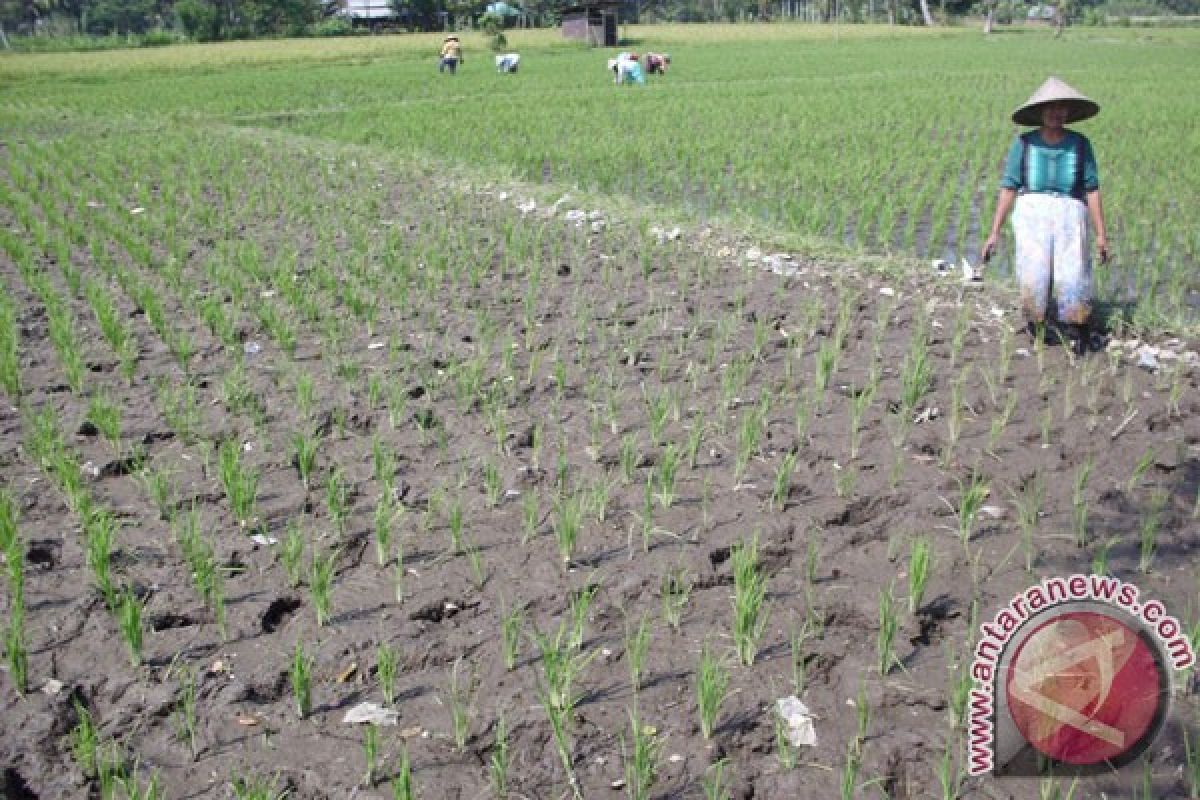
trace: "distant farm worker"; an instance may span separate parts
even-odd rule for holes
[[[641,66],[638,54],[634,52],[620,52],[616,58],[608,60],[608,69],[614,73],[614,83],[618,85],[627,84],[645,85],[645,74]]]
[[[645,55],[645,72],[650,75],[657,74],[666,75],[671,62],[671,58],[669,54],[662,54],[650,52]]]
[[[521,55],[514,53],[506,53],[495,56],[495,61],[497,72],[502,73],[517,73]]]
[[[1100,106],[1055,76],[1051,77],[1011,116],[1014,124],[1038,127],[1017,137],[1010,146],[990,235],[983,246],[982,257],[986,262],[996,250],[1003,224],[1012,210],[1015,242],[1015,270],[1023,311],[1032,335],[1044,330],[1051,290],[1055,296],[1057,322],[1063,325],[1076,353],[1083,354],[1089,346],[1088,325],[1092,308],[1092,271],[1088,238],[1089,216],[1100,263],[1107,263],[1109,250],[1095,156],[1088,138],[1064,126],[1096,116]]]
[[[451,35],[445,38],[440,55],[439,72],[444,72],[448,70],[452,75],[456,73],[457,66],[463,62],[461,50],[461,45],[457,36]]]

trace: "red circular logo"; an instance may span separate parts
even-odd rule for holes
[[[1118,759],[1152,737],[1166,691],[1162,672],[1154,651],[1135,630],[1110,615],[1093,611],[1074,611],[1057,616],[1037,627],[1020,645],[1009,664],[1005,686],[1011,718],[1024,739],[1044,755],[1063,763],[1079,766],[1097,764]]]

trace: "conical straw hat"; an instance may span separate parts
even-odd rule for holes
[[[1059,101],[1066,102],[1069,106],[1067,124],[1089,119],[1099,112],[1099,105],[1060,79],[1052,76],[1045,81],[1024,104],[1015,110],[1012,115],[1013,122],[1019,125],[1038,126],[1042,124],[1041,107],[1048,103]]]

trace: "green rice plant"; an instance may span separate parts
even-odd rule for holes
[[[656,496],[663,509],[669,509],[674,504],[676,477],[680,461],[680,456],[674,444],[670,442],[660,455],[658,463],[657,478],[658,490]]]
[[[796,439],[799,444],[807,444],[809,437],[809,432],[815,408],[818,401],[817,392],[814,387],[806,391],[801,391],[797,397],[794,414],[794,422]]]
[[[177,490],[172,474],[166,469],[152,469],[145,465],[137,474],[137,479],[145,492],[149,495],[157,510],[161,520],[169,520],[175,511],[177,502],[176,498]]]
[[[473,701],[479,683],[473,665],[468,675],[463,675],[463,657],[459,656],[455,661],[448,678],[447,697],[451,717],[453,741],[458,752],[464,752],[469,736],[471,719],[474,714]]]
[[[828,388],[832,375],[836,370],[841,350],[837,343],[833,341],[827,341],[820,346],[816,355],[815,362],[814,387],[816,391],[823,392]]]
[[[871,714],[869,700],[867,696],[865,683],[860,681],[859,687],[854,704],[856,714],[857,726],[856,734],[851,743],[856,746],[856,751],[861,754],[861,745],[865,740],[869,729]]]
[[[632,800],[648,800],[658,774],[662,744],[652,727],[642,724],[635,711],[629,713],[631,734],[632,752],[626,751],[624,741],[622,741],[622,749],[625,766],[625,779],[627,795]]]
[[[1045,482],[1040,472],[1036,472],[1023,481],[1019,490],[1011,492],[1017,515],[1017,519],[1021,532],[1025,556],[1026,572],[1032,572],[1035,559],[1034,537],[1045,496]]]
[[[573,768],[569,727],[571,716],[570,710],[556,707],[548,695],[548,689],[543,687],[539,690],[541,694],[543,707],[551,724],[552,734],[558,756],[568,782],[573,800],[583,800],[583,795]]]
[[[82,772],[87,777],[96,777],[98,769],[99,740],[99,734],[88,708],[76,697],[71,697],[76,716],[77,722],[68,734],[69,744],[72,756]]]
[[[507,671],[515,669],[520,649],[520,640],[524,625],[524,607],[516,606],[501,614],[501,649],[502,661]]]
[[[728,788],[724,784],[724,773],[729,764],[728,758],[722,758],[707,767],[701,782],[705,800],[730,800],[731,796]]]
[[[0,488],[0,552],[8,553],[14,542],[18,541],[18,528],[17,524],[18,514],[16,506],[10,493],[6,490]]]
[[[97,748],[96,781],[101,800],[115,800],[117,787],[124,784],[127,777],[127,766],[122,752],[117,742],[110,740]]]
[[[364,784],[367,788],[371,788],[375,785],[378,767],[378,726],[372,723],[365,726],[363,730],[363,744],[365,768]]]
[[[618,459],[623,477],[626,483],[630,483],[641,460],[636,433],[627,433],[621,439],[618,452]]]
[[[950,464],[961,433],[963,421],[962,414],[963,410],[962,389],[963,381],[970,368],[969,365],[951,386],[951,396],[946,416],[947,428],[947,434],[942,454],[941,463],[943,467]]]
[[[914,330],[909,349],[901,368],[901,401],[902,413],[910,415],[933,385],[934,368],[929,359],[927,334],[923,325],[918,325]]]
[[[306,491],[311,488],[311,479],[316,467],[316,459],[320,444],[319,436],[311,436],[302,432],[295,432],[292,437],[292,462],[296,468],[302,483]]]
[[[194,762],[198,754],[197,707],[197,700],[195,670],[186,666],[183,671],[183,678],[176,704],[175,713],[179,738],[186,742]]]
[[[503,712],[498,719],[494,744],[489,759],[489,775],[494,794],[497,800],[506,800],[509,795],[509,771],[511,763],[511,757],[507,726]]]
[[[382,493],[378,499],[373,517],[374,521],[375,546],[377,562],[380,567],[385,566],[391,557],[393,533],[393,524],[398,514],[397,505],[390,493]]]
[[[959,530],[959,537],[966,550],[979,512],[990,490],[984,478],[978,472],[972,472],[969,483],[965,487],[962,481],[958,481],[960,492],[959,503],[957,511]]]
[[[880,676],[886,676],[894,665],[902,665],[895,652],[895,637],[898,630],[898,621],[893,593],[893,584],[880,591],[878,611],[879,615],[879,628],[877,638],[877,662]]]
[[[259,477],[256,471],[246,468],[241,461],[241,448],[235,441],[227,440],[221,446],[219,452],[219,472],[221,481],[235,518],[241,526],[245,527],[253,517],[256,499],[257,486]]]
[[[857,484],[858,472],[857,468],[853,464],[849,464],[839,468],[835,464],[835,494],[840,498],[848,497],[852,495]]]
[[[395,648],[386,643],[380,643],[377,649],[376,662],[376,672],[382,697],[385,703],[390,706],[395,704],[396,696],[396,682],[398,667],[398,655]]]
[[[790,738],[788,723],[779,709],[778,705],[773,705],[771,713],[773,721],[776,756],[782,768],[789,771],[795,768],[798,762],[798,753],[797,746],[793,744]]]
[[[307,717],[312,709],[312,671],[314,663],[313,659],[305,654],[302,642],[297,641],[292,660],[289,674],[293,697],[295,701],[298,718],[303,719]]]
[[[595,596],[600,588],[599,584],[590,583],[583,588],[576,592],[571,593],[569,601],[569,612],[571,620],[571,634],[569,642],[571,647],[578,650],[582,647],[584,641],[586,625]]]
[[[256,776],[249,777],[235,777],[231,784],[234,797],[238,800],[284,800],[289,794],[289,790],[276,788],[278,777],[269,779]]]
[[[538,650],[541,662],[543,683],[542,691],[549,710],[567,715],[568,720],[578,701],[574,688],[574,682],[593,656],[585,656],[577,649],[570,646],[570,635],[565,624],[560,624],[553,638],[534,630],[530,634]]]
[[[951,728],[955,730],[963,730],[965,727],[971,689],[974,685],[969,666],[964,665],[963,661],[957,657],[952,655],[948,659],[951,673],[950,682],[946,695]],[[968,658],[966,665],[970,663]]]
[[[391,784],[393,800],[417,800],[417,794],[412,772],[410,758],[406,747],[402,745],[401,750],[400,762],[397,774],[393,779]]]
[[[119,630],[129,649],[132,666],[140,666],[142,659],[143,635],[142,614],[144,607],[132,590],[128,588],[121,595],[120,601],[116,611]]]
[[[750,459],[757,453],[762,436],[766,426],[766,420],[768,409],[768,401],[764,398],[757,407],[746,409],[741,418],[738,430],[737,445],[734,469],[734,483],[740,485],[748,467]]]
[[[683,612],[689,603],[691,592],[694,586],[694,577],[684,568],[675,568],[667,571],[663,576],[660,586],[660,590],[663,618],[672,629],[678,632],[680,628]]]
[[[695,688],[703,738],[708,739],[712,738],[718,713],[728,693],[728,673],[721,660],[713,654],[707,642],[704,643],[695,679]]]
[[[1039,418],[1039,423],[1041,442],[1043,448],[1049,447],[1051,443],[1051,432],[1053,421],[1053,409],[1048,405],[1043,411]]]
[[[465,545],[464,554],[468,563],[473,583],[478,590],[482,590],[486,583],[488,575],[486,565],[480,547],[468,538]]]
[[[1200,742],[1193,742],[1185,726],[1183,734],[1186,768],[1185,773],[1185,778],[1192,797],[1200,797]]]
[[[92,396],[89,402],[87,414],[87,419],[95,428],[109,443],[115,453],[119,456],[121,451],[122,414],[120,406],[103,393],[97,393]]]
[[[340,468],[336,466],[327,477],[325,495],[327,511],[340,536],[345,535],[346,522],[349,516],[350,491]]]
[[[669,389],[664,389],[663,391],[652,396],[643,391],[647,406],[648,420],[651,442],[655,444],[662,444],[662,434],[665,428],[673,403],[673,399]]]
[[[499,471],[495,465],[490,462],[486,462],[483,468],[483,480],[487,506],[494,509],[499,503],[503,493],[503,483]]]
[[[522,535],[521,544],[525,546],[535,535],[539,526],[540,510],[537,495],[530,491],[522,497]]]
[[[584,499],[585,512],[589,515],[594,517],[597,522],[603,523],[607,517],[610,500],[610,494],[615,482],[611,482],[602,476],[586,493]]]
[[[1110,537],[1103,542],[1099,543],[1093,555],[1091,566],[1092,574],[1101,575],[1109,574],[1109,556],[1112,547],[1121,540],[1117,537]]]
[[[795,471],[798,456],[795,451],[789,451],[783,455],[777,469],[774,479],[770,502],[770,507],[781,511],[785,509],[787,500],[790,494],[792,477]]]
[[[20,360],[18,347],[19,339],[15,310],[10,300],[6,298],[0,301],[0,386],[14,404],[19,405],[21,396]]]
[[[909,614],[915,614],[921,605],[928,579],[933,569],[933,554],[929,537],[914,537],[910,543],[908,578],[909,588]]]
[[[1139,572],[1146,573],[1150,570],[1157,548],[1157,542],[1161,521],[1162,514],[1169,500],[1169,495],[1165,489],[1155,489],[1152,494],[1146,512],[1142,518],[1139,528]]]
[[[1135,466],[1126,487],[1128,491],[1133,491],[1140,483],[1146,472],[1153,463],[1155,458],[1154,448],[1148,447]]]
[[[862,764],[860,750],[861,744],[853,739],[848,745],[846,759],[840,776],[839,793],[841,800],[853,800],[860,796],[859,792],[864,787],[858,786],[858,778]]]
[[[4,637],[5,658],[8,666],[9,675],[18,694],[24,695],[28,685],[28,653],[24,621],[24,600],[22,595],[10,588],[10,599],[8,624],[5,628]]]
[[[332,601],[331,594],[335,565],[338,554],[337,550],[330,550],[323,557],[317,553],[313,553],[309,575],[309,588],[314,607],[317,625],[322,628],[329,622]]]
[[[464,511],[461,499],[457,497],[450,503],[447,514],[448,529],[451,541],[451,549],[454,555],[461,555],[464,551],[464,528],[465,524]]]
[[[695,470],[697,465],[698,455],[706,430],[706,426],[703,413],[698,413],[694,420],[692,425],[689,430],[685,448],[686,462],[689,469]]]
[[[92,571],[97,585],[111,610],[117,607],[117,598],[111,575],[111,553],[117,525],[117,520],[111,512],[100,510],[95,510],[88,513],[84,520],[85,545],[87,562]]]
[[[1088,539],[1088,522],[1089,510],[1087,494],[1087,489],[1094,461],[1090,453],[1081,464],[1073,482],[1072,507],[1072,525],[1077,546],[1081,547],[1086,546]]]
[[[648,614],[642,613],[636,628],[630,629],[628,618],[626,622],[625,639],[625,656],[628,663],[632,688],[635,695],[640,691],[645,662],[652,636]]]
[[[953,743],[948,741],[941,756],[934,766],[934,771],[937,778],[943,800],[956,800],[960,797],[965,779],[961,765],[956,763],[954,752],[956,748]]]
[[[769,614],[766,604],[766,591],[767,579],[759,570],[758,541],[757,534],[748,541],[736,544],[731,553],[731,558],[734,581],[734,619],[732,632],[738,657],[743,666],[751,666],[757,654],[758,643],[765,630]]]
[[[295,519],[290,519],[287,524],[285,534],[280,552],[280,556],[284,566],[289,587],[296,588],[301,582],[303,570],[304,538],[299,526]]]
[[[553,528],[560,556],[565,568],[571,561],[582,525],[583,513],[582,503],[579,495],[575,493],[567,493],[560,496],[555,505],[555,516]]]

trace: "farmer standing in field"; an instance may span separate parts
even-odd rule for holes
[[[439,72],[449,71],[452,75],[456,73],[456,68],[463,61],[461,53],[461,46],[457,36],[451,35],[445,38],[440,55],[439,68]]]
[[[1107,263],[1109,252],[1095,156],[1088,138],[1064,126],[1096,116],[1100,106],[1056,77],[1051,77],[1011,116],[1014,124],[1038,127],[1017,137],[1009,149],[990,235],[983,246],[982,257],[985,262],[994,254],[1005,219],[1012,210],[1015,241],[1015,270],[1023,310],[1032,335],[1043,332],[1051,293],[1056,299],[1057,322],[1064,324],[1077,354],[1085,353],[1089,343],[1088,323],[1091,311],[1092,270],[1088,244],[1089,216],[1100,263]]]

